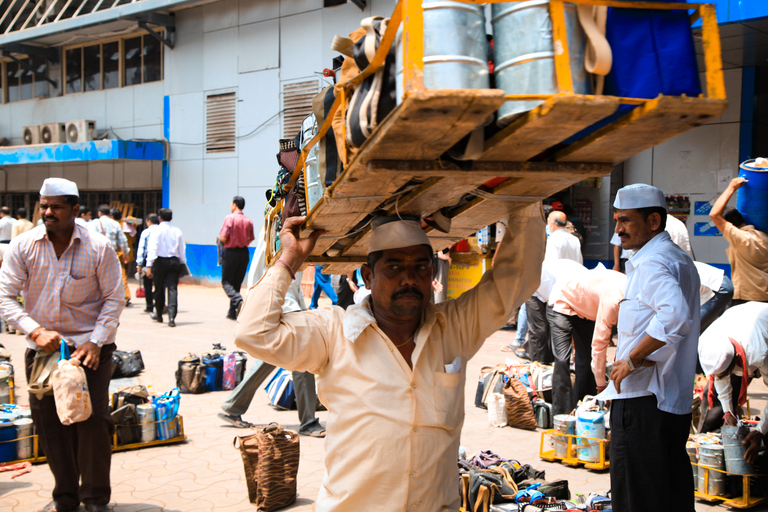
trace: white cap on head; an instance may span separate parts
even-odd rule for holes
[[[43,183],[39,193],[42,196],[52,197],[55,196],[75,196],[79,197],[79,192],[76,183],[62,178],[48,178]]]
[[[431,247],[430,241],[426,234],[423,230],[419,221],[415,220],[402,220],[395,217],[393,218],[381,218],[375,219],[368,250],[369,253],[375,252],[383,250],[394,249],[418,245],[427,245]]]
[[[613,206],[614,208],[622,210],[629,209],[635,209],[653,207],[660,207],[666,209],[666,200],[663,192],[658,188],[645,184],[632,184],[624,187],[618,190]]]
[[[715,336],[711,337],[702,337],[698,349],[701,366],[707,376],[720,374],[727,370],[731,363],[735,354],[735,351],[730,339],[724,336]]]

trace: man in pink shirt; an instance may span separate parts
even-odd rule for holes
[[[243,301],[240,291],[241,286],[247,271],[249,256],[248,246],[254,239],[253,222],[241,212],[246,204],[241,196],[234,196],[231,205],[231,214],[225,217],[224,223],[217,240],[225,247],[222,256],[222,285],[230,301],[230,307],[227,315],[228,319],[236,320],[238,311]]]
[[[552,342],[556,360],[553,378],[553,414],[568,414],[583,396],[601,391],[606,387],[606,353],[612,334],[612,328],[618,321],[619,302],[623,299],[627,276],[619,272],[602,267],[581,273],[564,283],[556,283],[550,296],[548,312]],[[576,351],[576,382],[571,391],[570,370],[571,338]]]

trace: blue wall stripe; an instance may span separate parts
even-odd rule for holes
[[[162,207],[169,208],[169,176],[170,168],[168,159],[170,155],[166,155],[166,160],[163,161],[162,166]],[[166,94],[164,97],[164,118],[163,132],[165,140],[168,141],[170,138],[169,134],[170,130],[170,97]]]
[[[191,244],[186,244],[187,267],[192,275],[197,278],[215,281],[221,281],[221,266],[218,266],[218,257],[217,246],[213,245]],[[255,248],[249,246],[249,266],[254,254]]]

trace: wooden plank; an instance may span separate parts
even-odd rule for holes
[[[694,127],[700,126],[722,113],[727,105],[726,99],[677,97],[660,96],[633,110],[618,120],[556,153],[554,159],[563,162],[604,162],[617,164],[643,151],[661,143]]]
[[[420,91],[409,94],[397,108],[393,110],[362,147],[355,158],[329,190],[330,196],[354,195],[361,183],[365,183],[365,189],[375,190],[383,185],[366,174],[366,163],[373,159],[419,160],[435,160],[497,110],[504,103],[504,91],[497,89],[477,89],[455,90],[443,89]]]
[[[541,105],[526,114],[486,141],[485,150],[480,160],[504,161],[526,161],[600,120],[614,113],[619,106],[618,98],[606,96],[565,96],[554,96]]]
[[[591,162],[585,163],[567,162],[509,162],[483,161],[469,162],[461,166],[453,162],[441,162],[438,166],[435,161],[405,160],[373,160],[367,164],[367,173],[378,176],[395,175],[402,175],[421,178],[442,177],[454,179],[477,179],[478,183],[483,183],[496,177],[533,178],[540,180],[563,179],[571,179],[578,178],[574,183],[586,178],[608,175],[614,166],[609,163]]]

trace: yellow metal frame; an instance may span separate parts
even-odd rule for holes
[[[725,496],[712,495],[698,490],[698,482],[696,485],[695,495],[696,497],[709,502],[720,501],[733,508],[744,509],[750,508],[764,502],[764,498],[761,497],[757,498],[751,496],[750,479],[760,476],[756,474],[752,475],[738,475],[722,470],[691,462],[692,465],[709,470],[704,472],[704,488],[708,490],[709,486],[709,471],[713,471],[725,474],[731,476],[742,476],[742,497],[732,499]]]
[[[147,442],[134,443],[122,445],[118,445],[117,432],[117,427],[113,436],[112,452],[114,452],[134,449],[174,443],[184,441],[187,437],[184,432],[183,419],[181,415],[177,415],[173,420],[165,420],[162,422],[171,422],[178,419],[179,429],[179,434],[175,437],[163,440],[155,440]],[[18,438],[6,441],[0,441],[0,443],[8,443],[31,438],[33,439],[33,455],[31,458],[21,459],[5,462],[4,464],[13,464],[22,462],[41,463],[46,461],[46,457],[39,454],[39,438],[37,434]],[[131,425],[133,427],[137,427],[143,424]],[[161,423],[158,421],[151,423]]]
[[[599,471],[605,470],[610,467],[610,461],[607,459],[606,446],[609,441],[608,439],[574,435],[560,432],[553,429],[545,431],[541,434],[539,454],[541,459],[550,462],[559,461],[567,465],[575,467],[583,466],[587,469]],[[559,457],[555,455],[555,450],[545,450],[545,439],[549,436],[556,442],[558,442],[553,436],[567,438],[566,454],[574,455],[577,450],[586,447],[583,445],[578,445],[579,441],[585,440],[593,444],[598,443],[600,452],[599,461],[595,462],[590,462],[581,460],[574,456]]]
[[[345,116],[347,96],[351,87],[377,71],[384,62],[400,26],[403,26],[403,84],[404,98],[425,90],[423,78],[424,34],[422,0],[398,0],[384,35],[372,61],[364,71],[346,82],[335,86],[340,92],[326,115],[324,122],[317,133],[305,146],[285,190],[290,190],[298,179],[299,173],[304,172],[304,164],[309,150],[323,138],[331,128],[335,113],[341,108],[342,122]],[[691,24],[701,18],[706,82],[706,93],[703,97],[721,99],[726,99],[719,32],[714,4],[702,3],[662,3],[650,1],[596,0],[567,0],[568,3],[636,9],[669,10],[693,10],[690,20]],[[553,94],[505,95],[506,101],[546,100],[555,96],[573,95],[573,82],[570,67],[570,57],[567,43],[564,0],[550,0],[550,15],[552,20],[555,55],[555,73],[559,93]],[[526,0],[456,0],[465,3],[475,4],[520,2]],[[619,97],[622,104],[642,105],[654,99]],[[345,154],[339,155],[347,168],[349,162],[349,150],[344,136]],[[271,211],[270,216],[278,215],[282,209],[282,200]],[[271,246],[267,253],[267,263],[271,264],[280,252],[271,255]],[[307,228],[311,229],[311,217],[305,223]],[[314,207],[320,206],[325,198],[325,194]],[[308,184],[305,179],[305,198]],[[333,191],[334,183],[326,192]]]

